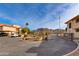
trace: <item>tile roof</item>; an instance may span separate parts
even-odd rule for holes
[[[0,26],[6,26],[10,27],[19,28],[19,27],[11,25],[4,24],[0,24]]]

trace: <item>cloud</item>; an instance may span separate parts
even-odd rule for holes
[[[62,27],[60,28],[65,28],[66,26],[65,22],[69,20],[78,15],[79,15],[79,4],[72,4],[74,5],[70,5],[72,6],[61,15],[63,16],[61,20],[61,25]]]
[[[11,21],[11,23],[19,25],[23,27],[24,25],[25,27],[25,23],[28,22],[29,24],[29,28],[34,29],[41,28],[42,27],[46,28],[44,27],[49,28],[53,28],[51,29],[59,28],[59,16],[61,17],[61,21],[60,25],[61,23],[61,28],[65,28],[67,26],[63,23],[68,20],[72,17],[78,14],[79,14],[79,10],[78,12],[79,8],[79,4],[70,4],[64,3],[66,4],[62,3],[64,4],[55,4],[51,3],[53,4],[5,4],[5,8],[1,8],[4,6],[0,5],[1,9],[0,10],[0,17],[4,18],[5,19],[9,19],[6,21]]]
[[[73,5],[74,6],[76,4],[63,4],[61,5],[56,7],[53,11],[53,8],[52,11],[45,16],[41,21],[42,22],[40,22],[35,26],[39,28],[41,27],[46,28],[44,27],[49,28],[55,29],[59,28],[59,16],[61,16],[60,23],[61,27],[60,25],[61,28],[66,28],[63,26],[65,26],[63,17],[67,15],[63,15],[66,11],[71,9]]]

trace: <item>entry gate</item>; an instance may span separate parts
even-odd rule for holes
[[[74,39],[74,34],[72,33],[52,33],[54,34],[50,34],[49,37],[50,38],[51,36],[52,39],[59,38],[67,40],[69,40],[73,41]]]

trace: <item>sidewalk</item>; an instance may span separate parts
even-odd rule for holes
[[[75,51],[69,55],[67,56],[79,56],[79,40],[75,40],[75,41],[78,45],[77,49]]]

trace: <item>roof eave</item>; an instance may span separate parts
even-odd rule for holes
[[[76,16],[64,23],[66,24],[78,17],[79,17],[79,15]]]

